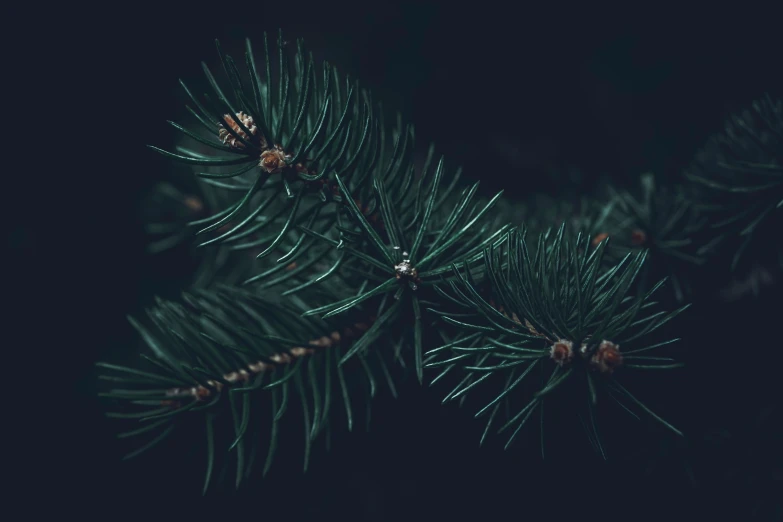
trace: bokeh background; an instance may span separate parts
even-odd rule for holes
[[[12,248],[37,258],[35,267],[46,273],[52,242],[69,243],[69,250],[56,250],[82,287],[66,296],[80,333],[67,340],[66,375],[77,382],[74,400],[48,402],[53,412],[42,438],[55,439],[56,457],[45,466],[59,510],[84,519],[205,519],[414,521],[421,520],[559,520],[573,517],[633,520],[704,518],[773,520],[780,515],[781,477],[780,388],[775,364],[781,362],[779,284],[751,297],[691,315],[682,335],[697,339],[703,350],[689,353],[691,368],[677,376],[664,376],[655,403],[689,434],[688,443],[671,440],[652,425],[653,436],[640,436],[638,452],[611,456],[606,464],[591,455],[583,433],[573,434],[576,449],[552,449],[543,463],[536,444],[503,452],[500,444],[478,449],[481,426],[467,411],[439,406],[439,394],[405,385],[398,400],[382,397],[374,404],[371,430],[333,439],[330,453],[317,443],[308,474],[301,475],[301,440],[282,445],[268,479],[251,483],[239,492],[217,490],[204,498],[199,495],[205,457],[179,435],[183,450],[171,455],[156,453],[137,462],[120,463],[121,449],[95,395],[93,362],[139,346],[125,315],[139,313],[157,294],[174,295],[187,284],[194,264],[184,249],[149,257],[138,205],[156,181],[170,176],[172,165],[145,148],[145,144],[170,145],[175,136],[164,120],[181,117],[183,100],[176,80],[201,78],[200,60],[215,63],[215,37],[230,51],[281,26],[290,41],[301,36],[318,59],[326,59],[376,93],[377,98],[415,124],[418,144],[430,142],[490,192],[504,187],[509,200],[540,191],[556,197],[566,182],[575,190],[589,190],[601,175],[623,183],[650,169],[666,179],[676,177],[711,133],[720,130],[725,117],[767,92],[780,96],[782,36],[772,26],[773,13],[754,12],[748,17],[696,13],[542,12],[527,7],[402,1],[347,6],[235,2],[94,12],[67,35],[75,49],[54,48],[52,78],[71,90],[73,131],[90,156],[70,158],[59,167],[80,190],[43,195],[70,213],[68,238],[50,239],[51,223],[36,215],[12,230]],[[747,333],[769,331],[768,341],[749,343]]]

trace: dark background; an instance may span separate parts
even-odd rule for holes
[[[11,245],[41,290],[22,292],[17,303],[35,313],[34,332],[47,351],[36,364],[59,360],[56,372],[77,394],[47,394],[36,419],[46,427],[22,432],[54,452],[17,479],[24,485],[44,478],[51,507],[88,519],[137,517],[202,520],[211,517],[275,520],[341,519],[346,520],[558,520],[572,517],[620,519],[726,517],[737,520],[771,520],[780,515],[780,432],[773,427],[781,409],[778,376],[781,336],[768,326],[779,314],[779,286],[731,305],[704,307],[691,314],[681,336],[696,340],[686,373],[661,378],[661,395],[653,401],[688,433],[688,443],[673,441],[653,424],[633,455],[612,455],[606,464],[592,457],[581,433],[574,433],[574,445],[540,462],[537,445],[477,448],[482,427],[467,411],[439,406],[440,395],[406,385],[399,401],[381,397],[375,405],[371,432],[336,437],[328,454],[316,443],[309,472],[302,477],[300,440],[283,445],[270,475],[236,493],[226,490],[199,497],[205,456],[182,439],[183,455],[152,454],[138,462],[120,463],[122,451],[96,397],[93,363],[138,345],[125,317],[152,303],[153,295],[187,285],[189,260],[183,256],[148,257],[137,209],[144,194],[171,166],[143,145],[169,145],[173,137],[164,120],[183,114],[177,79],[200,78],[200,60],[215,60],[214,37],[232,50],[248,35],[259,45],[261,33],[282,27],[287,38],[304,37],[311,51],[359,80],[416,126],[417,143],[437,142],[438,149],[489,190],[505,188],[508,198],[521,198],[536,190],[556,195],[563,179],[574,178],[587,189],[601,174],[621,182],[648,170],[673,179],[730,112],[743,108],[765,92],[781,95],[780,35],[772,26],[773,13],[754,12],[751,17],[692,14],[548,13],[487,7],[479,2],[455,9],[426,2],[369,3],[361,7],[233,3],[205,5],[169,13],[162,8],[84,15],[59,45],[50,46],[43,73],[51,89],[45,100],[65,109],[63,133],[78,142],[45,171],[53,174],[38,202],[58,213],[25,212],[11,229]],[[43,314],[43,295],[62,305],[57,313]],[[66,282],[64,291],[44,290]]]

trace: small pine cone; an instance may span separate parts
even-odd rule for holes
[[[622,364],[623,358],[618,345],[604,339],[599,346],[596,352],[591,359],[591,364],[596,368],[603,373],[611,373]]]
[[[267,172],[271,174],[282,172],[280,171],[288,165],[285,162],[286,156],[282,148],[276,145],[275,148],[264,151],[261,155],[259,166]]]
[[[231,147],[236,148],[243,148],[246,146],[238,140],[220,123],[219,136],[223,144],[227,144]],[[255,136],[257,132],[257,128],[252,117],[241,111],[235,115],[247,129]],[[251,140],[230,115],[226,114],[224,117],[224,122],[237,134],[247,141]]]
[[[556,363],[562,367],[570,362],[573,356],[573,343],[570,341],[562,339],[551,345],[550,356]]]

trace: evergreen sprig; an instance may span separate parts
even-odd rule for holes
[[[603,454],[593,408],[605,393],[626,411],[642,410],[676,433],[682,434],[638,399],[623,385],[631,370],[664,370],[680,366],[676,359],[651,353],[679,341],[660,330],[688,306],[662,312],[657,302],[666,275],[673,280],[678,301],[688,296],[682,285],[688,267],[702,265],[718,243],[756,233],[781,214],[780,102],[762,101],[711,142],[688,173],[701,205],[697,210],[683,186],[658,187],[650,174],[641,177],[641,191],[616,189],[580,201],[540,200],[523,212],[496,196],[485,200],[478,195],[478,183],[462,187],[460,169],[451,170],[430,145],[422,169],[415,168],[415,131],[398,116],[395,125],[386,125],[382,106],[326,63],[320,75],[300,40],[292,50],[279,35],[275,54],[264,37],[263,58],[257,62],[247,40],[243,68],[217,46],[224,74],[221,81],[203,64],[210,92],[199,97],[183,83],[195,128],[170,122],[185,138],[174,153],[151,147],[165,156],[195,168],[203,209],[195,216],[182,191],[160,187],[158,211],[170,204],[173,212],[149,216],[150,230],[164,240],[153,245],[159,251],[178,244],[196,242],[204,259],[195,282],[181,302],[159,300],[143,320],[131,319],[150,351],[139,366],[102,363],[102,379],[117,385],[103,395],[119,404],[111,415],[139,423],[121,436],[146,439],[131,456],[145,452],[187,421],[197,421],[207,448],[205,489],[224,453],[233,457],[237,486],[261,458],[266,472],[276,451],[281,421],[297,402],[305,432],[305,467],[312,441],[335,425],[334,414],[343,408],[350,430],[356,407],[367,407],[381,380],[395,393],[392,367],[412,358],[419,382],[431,367],[433,384],[455,375],[459,380],[443,402],[474,396],[480,388],[494,394],[476,416],[488,416],[482,442],[492,427],[510,431],[509,445],[547,398],[564,395],[584,398],[589,441]],[[704,233],[712,221],[718,237]],[[541,371],[541,382],[531,382],[534,370]],[[501,404],[509,407],[501,423]]]
[[[610,395],[624,407],[618,396],[630,401],[679,434],[678,430],[652,412],[612,376],[617,369],[666,369],[678,366],[672,359],[646,355],[650,350],[678,341],[649,342],[650,335],[686,309],[687,305],[669,313],[654,310],[653,294],[664,284],[662,280],[643,294],[632,296],[629,292],[646,259],[647,251],[631,252],[607,270],[603,262],[609,240],[605,239],[594,249],[591,244],[592,238],[578,233],[575,239],[566,234],[565,224],[556,232],[542,234],[534,239],[534,248],[529,248],[525,233],[512,230],[506,233],[499,244],[483,250],[483,266],[473,270],[454,264],[453,271],[457,281],[449,284],[448,299],[459,307],[457,313],[434,310],[449,324],[464,331],[455,340],[427,353],[427,366],[441,369],[440,377],[456,368],[464,375],[445,400],[457,399],[485,381],[500,383],[500,392],[475,417],[489,415],[482,441],[494,423],[503,401],[521,405],[501,427],[499,431],[513,429],[507,448],[544,399],[569,382],[584,381],[592,417],[601,387],[611,391]],[[520,385],[537,366],[551,372],[543,386],[526,396]],[[489,282],[489,292],[482,291],[482,282]],[[596,432],[591,437],[600,448]]]
[[[317,237],[363,262],[365,268],[359,272],[362,282],[361,289],[356,295],[309,310],[305,315],[321,315],[326,318],[340,314],[372,298],[380,299],[376,325],[345,355],[345,360],[367,347],[385,330],[392,329],[402,310],[413,310],[413,343],[417,377],[422,382],[423,324],[420,288],[424,289],[451,277],[452,265],[479,260],[483,249],[497,241],[509,226],[493,228],[494,221],[484,218],[501,194],[499,193],[481,208],[473,203],[479,183],[464,189],[449,212],[444,205],[455,187],[453,183],[439,194],[444,168],[443,158],[431,173],[426,170],[422,173],[415,203],[406,207],[390,198],[384,181],[376,179],[373,184],[378,208],[384,226],[381,231],[367,219],[341,178],[337,177],[352,222],[350,228],[342,225],[339,229],[339,239],[333,239],[304,228],[306,233]],[[360,239],[364,240],[358,248],[350,245]]]
[[[705,233],[708,226],[707,220],[697,209],[682,187],[659,186],[653,173],[645,173],[640,178],[640,191],[618,190],[608,185],[607,189],[611,201],[604,218],[592,226],[594,244],[606,237],[611,237],[606,257],[609,262],[617,262],[630,252],[648,250],[648,258],[641,279],[643,288],[651,273],[654,278],[668,276],[677,301],[682,302],[690,295],[689,280],[693,274],[692,268],[703,266],[709,258],[705,253]]]
[[[354,408],[369,412],[370,402],[379,386],[388,386],[392,394],[397,395],[392,367],[399,355],[383,349],[360,355],[345,368],[339,362],[361,332],[371,327],[372,318],[355,317],[327,320],[301,317],[301,310],[291,306],[302,302],[277,302],[234,288],[225,287],[215,290],[198,290],[184,295],[184,303],[159,300],[157,305],[147,311],[148,326],[138,320],[130,319],[151,351],[142,355],[147,368],[101,363],[102,378],[117,386],[101,395],[122,403],[108,416],[135,421],[139,425],[119,436],[143,438],[145,442],[125,458],[136,457],[163,441],[189,414],[201,417],[207,448],[205,491],[211,482],[216,463],[222,454],[233,453],[236,486],[248,477],[256,460],[264,459],[263,472],[269,471],[278,443],[279,423],[298,401],[305,428],[305,470],[308,463],[311,444],[321,433],[334,427],[333,416],[338,409],[344,409],[349,431],[354,426]],[[232,420],[215,423],[226,417]]]
[[[724,131],[713,136],[699,153],[686,174],[696,191],[700,207],[709,218],[716,235],[713,242],[702,249],[708,253],[716,243],[728,248],[731,254],[731,266],[735,269],[754,236],[760,235],[767,251],[770,245],[777,251],[778,261],[783,267],[783,244],[779,231],[783,217],[783,101],[773,99],[768,95],[752,104],[752,109],[730,117],[726,122]]]
[[[192,105],[185,106],[199,124],[199,131],[168,122],[186,136],[207,149],[203,152],[178,145],[176,154],[150,145],[153,150],[177,161],[211,170],[196,174],[216,186],[235,191],[234,201],[200,223],[198,234],[211,233],[230,223],[230,229],[205,242],[225,241],[239,234],[249,235],[269,223],[268,206],[276,203],[287,211],[284,220],[275,220],[277,233],[307,219],[306,210],[313,205],[301,201],[315,194],[321,202],[329,201],[333,192],[328,180],[336,174],[346,175],[355,172],[372,173],[377,164],[379,142],[383,141],[381,128],[368,93],[358,89],[354,82],[341,79],[329,64],[325,62],[320,80],[312,56],[304,52],[303,41],[297,41],[296,52],[292,54],[282,40],[282,31],[278,38],[277,63],[274,67],[265,33],[263,68],[257,64],[250,41],[246,39],[245,70],[241,71],[232,57],[223,53],[220,44],[216,42],[227,85],[222,87],[205,62],[202,66],[212,92],[199,97],[180,81]]]

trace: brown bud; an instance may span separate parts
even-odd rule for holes
[[[647,235],[643,230],[639,229],[635,229],[631,235],[631,240],[632,244],[636,246],[640,246],[646,243],[647,239]]]
[[[611,373],[622,364],[623,358],[618,345],[606,340],[602,341],[597,350],[591,359],[591,364],[596,368],[603,373]]]
[[[550,351],[550,356],[558,365],[563,366],[571,361],[573,354],[573,342],[563,339],[562,339],[552,344]]]
[[[267,150],[262,153],[260,159],[259,166],[269,173],[279,173],[286,166],[285,159],[286,157],[284,151],[278,145],[273,149]]]

